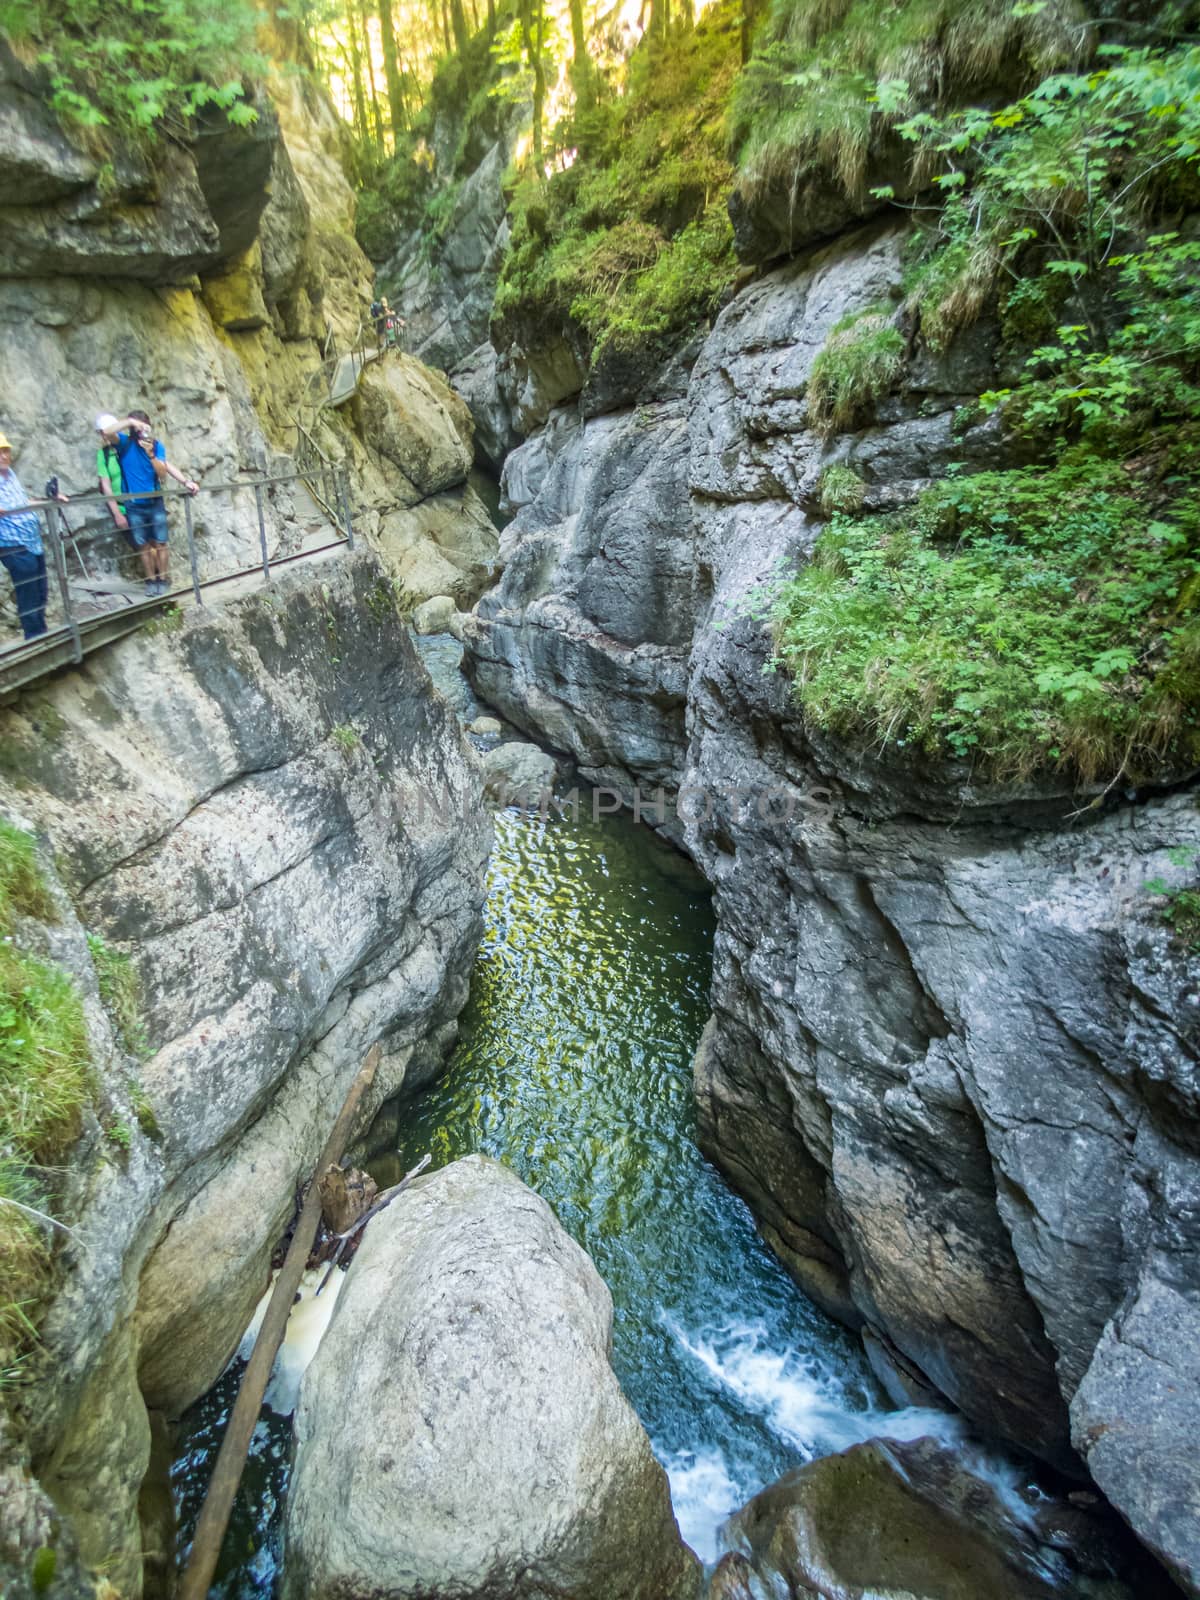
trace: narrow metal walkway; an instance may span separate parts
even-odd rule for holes
[[[361,347],[338,358],[330,383],[330,390],[326,403],[329,408],[337,409],[355,394],[362,373],[368,364],[379,359],[383,351]]]
[[[121,499],[152,498],[183,501],[189,580],[160,596],[147,597],[138,585],[102,578],[69,579],[58,507],[45,501],[30,502],[29,510],[45,515],[44,545],[62,622],[32,640],[17,639],[0,648],[0,703],[30,684],[137,630],[170,607],[204,606],[207,600],[225,601],[269,584],[274,571],[308,561],[326,561],[355,546],[346,470],[322,460],[319,471],[309,468],[283,475],[201,489],[201,493],[236,493],[249,490],[254,496],[260,554],[258,563],[202,579],[194,525],[193,497],[184,493],[122,494]],[[270,555],[264,499],[275,486],[284,485],[303,486],[330,524],[324,531],[336,536],[281,557]]]

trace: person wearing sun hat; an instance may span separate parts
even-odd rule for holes
[[[28,505],[28,498],[11,466],[13,450],[7,435],[0,431],[0,561],[6,568],[12,581],[21,625],[26,639],[36,638],[48,631],[45,616],[48,594],[47,572],[39,515],[34,511],[22,509]],[[59,499],[65,503],[67,496],[59,495]]]

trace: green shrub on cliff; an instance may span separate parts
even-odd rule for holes
[[[208,107],[220,109],[234,125],[251,123],[257,114],[246,97],[246,76],[264,73],[269,63],[256,46],[256,32],[266,12],[252,0],[140,0],[112,6],[97,0],[0,0],[0,27],[48,76],[51,107],[67,124],[101,139],[106,130],[143,137],[162,125],[176,134],[184,133],[192,116]]]
[[[777,658],[793,677],[797,698],[815,725],[863,741],[978,762],[992,775],[1023,778],[1038,768],[1061,768],[1088,782],[1123,774],[1134,780],[1200,762],[1200,506],[1195,495],[1200,438],[1184,445],[1159,444],[1136,471],[1083,454],[1056,466],[951,479],[930,489],[904,511],[858,519],[836,513],[808,565],[778,589],[773,616]]]
[[[725,108],[739,64],[738,24],[732,5],[721,0],[694,27],[675,27],[664,40],[645,40],[633,57],[627,94],[589,111],[586,140],[570,166],[545,179],[531,171],[518,181],[511,199],[512,235],[495,300],[494,317],[516,329],[536,330],[573,321],[597,356],[606,347],[633,352],[690,328],[712,312],[737,271],[726,207],[732,172],[725,151]]]
[[[865,199],[872,142],[902,119],[900,104],[880,106],[873,96],[880,80],[905,82],[907,110],[951,103],[973,93],[1019,89],[1077,54],[1085,39],[1076,7],[1067,0],[1019,6],[1008,0],[904,0],[882,7],[868,0],[773,0],[733,95],[730,131],[741,183],[748,193],[780,185],[796,189],[812,176],[833,178],[851,198]]]

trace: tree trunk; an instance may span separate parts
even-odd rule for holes
[[[535,27],[533,122],[533,148],[535,161],[539,175],[544,175],[543,157],[542,126],[545,96],[545,78],[543,56],[544,14],[544,0],[536,0]]]
[[[488,12],[488,36],[489,44],[495,39],[497,18],[496,20],[495,0],[487,0]]]
[[[749,61],[752,50],[754,28],[757,22],[760,9],[760,0],[743,0],[741,28],[741,59],[743,66]]]
[[[370,22],[371,13],[368,8],[368,0],[360,0],[360,18],[362,26],[373,127],[374,142],[382,155],[384,148],[384,136],[382,112],[379,100],[375,73],[373,41],[371,37]]]
[[[586,112],[591,106],[593,101],[591,60],[588,53],[584,11],[584,0],[570,0],[570,14],[573,48],[571,79],[575,95],[577,113]]]
[[[370,140],[370,128],[368,122],[364,88],[362,52],[360,46],[354,8],[347,7],[346,18],[349,40],[356,131],[360,140],[367,144]]]
[[[465,53],[469,37],[462,0],[449,0],[450,15],[455,46],[460,55]]]
[[[382,38],[382,48],[389,106],[393,151],[396,147],[398,137],[404,126],[404,110],[403,95],[398,66],[392,7],[392,0],[378,0],[378,8]]]

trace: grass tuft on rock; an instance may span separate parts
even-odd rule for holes
[[[1194,471],[1163,475],[1160,461],[1140,478],[1124,464],[1083,456],[1056,465],[952,479],[931,488],[903,511],[857,519],[838,511],[818,540],[811,562],[779,587],[772,616],[777,660],[793,677],[796,697],[814,726],[870,745],[969,761],[999,779],[1026,779],[1039,770],[1060,769],[1088,783],[1124,776],[1132,781],[1200,766],[1200,619],[1196,551],[1200,528]]]
[[[31,1212],[47,1212],[50,1204],[41,1170],[60,1160],[78,1135],[91,1087],[88,1041],[81,996],[64,970],[19,948],[17,927],[20,916],[54,921],[54,906],[39,869],[33,837],[0,820],[0,1361],[0,1382],[11,1379],[32,1336],[37,1304],[50,1278],[50,1249],[43,1224]]]
[[[142,1058],[149,1052],[142,1012],[142,1000],[140,982],[131,958],[123,952],[113,949],[99,935],[89,934],[87,940],[97,978],[101,999],[115,1024],[122,1043],[132,1055]]]
[[[876,403],[898,378],[904,359],[905,347],[903,335],[894,325],[887,307],[872,307],[843,318],[833,328],[814,362],[806,394],[812,425],[825,436],[857,427],[869,419]]]
[[[899,121],[903,111],[921,104],[943,104],[968,94],[1020,87],[1076,57],[1085,36],[1078,7],[1067,0],[1018,7],[1006,0],[904,0],[882,7],[866,0],[774,0],[755,40],[755,49],[735,88],[730,122],[731,146],[739,165],[739,184],[748,198],[777,185],[798,186],[811,176],[828,173],[855,201],[865,198],[873,138]],[[903,104],[880,106],[874,94],[881,81],[904,84]],[[919,172],[921,152],[916,151],[913,163]]]

